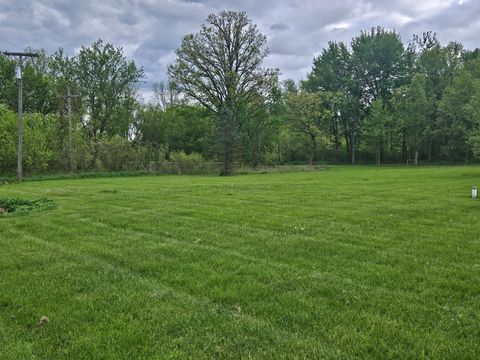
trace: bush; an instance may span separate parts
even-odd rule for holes
[[[149,172],[153,173],[170,174],[177,174],[200,175],[215,174],[219,174],[219,165],[213,162],[205,161],[201,154],[195,153],[187,154],[181,150],[180,152],[171,152],[169,158],[170,161],[150,161],[148,168]]]
[[[480,131],[476,132],[475,132],[468,137],[467,139],[467,143],[470,147],[474,155],[476,160],[479,160],[480,158]]]
[[[185,152],[182,151],[178,152],[174,152],[170,153],[170,159],[175,165],[178,174],[208,174],[216,171],[212,167],[213,164],[205,161],[201,154],[195,153],[186,154]]]
[[[35,200],[29,200],[14,198],[0,198],[0,216],[5,216],[14,213],[18,214],[22,214],[35,211],[40,211],[52,209],[56,207],[55,201],[46,198],[42,198]]]
[[[23,165],[26,173],[45,172],[54,160],[54,149],[57,145],[55,135],[57,131],[58,117],[51,115],[45,115],[33,113],[28,113],[24,115],[23,139]],[[0,105],[0,173],[5,174],[15,171],[17,158],[18,124],[17,115],[2,104]]]
[[[79,148],[74,151],[76,168],[77,171],[126,171],[147,170],[148,166],[151,161],[159,161],[163,162],[165,159],[165,151],[161,148],[157,148],[150,145],[143,145],[135,144],[119,136],[114,136],[110,138],[102,138],[94,142],[85,142]]]

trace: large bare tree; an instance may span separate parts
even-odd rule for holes
[[[217,121],[217,136],[219,157],[223,165],[223,174],[229,174],[232,170],[235,153],[236,136],[241,120],[238,115],[239,104],[247,104],[255,101],[259,94],[267,95],[271,89],[276,84],[278,71],[262,67],[263,61],[268,54],[268,50],[266,46],[266,37],[259,32],[256,25],[252,23],[244,12],[223,11],[218,14],[210,14],[198,34],[191,34],[184,37],[180,47],[176,52],[177,56],[176,62],[169,67],[169,75],[182,89],[187,96],[197,101],[215,114]]]

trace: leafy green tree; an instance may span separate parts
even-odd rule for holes
[[[282,85],[283,95],[286,96],[292,94],[296,95],[300,91],[299,87],[296,82],[292,79],[287,79],[283,81],[282,80],[281,87]],[[318,91],[316,90],[311,90],[314,91]]]
[[[155,106],[146,107],[141,113],[142,120],[139,126],[141,139],[144,144],[153,144],[157,147],[162,147],[170,151],[183,151],[189,154],[194,152],[199,153],[208,158],[212,156],[212,148],[214,124],[210,113],[200,106],[179,105],[170,107],[163,110]]]
[[[58,125],[58,118],[52,114],[45,115],[37,113],[26,113],[24,117],[24,168],[27,174],[45,171],[55,164],[55,151],[57,145],[55,139],[56,128]],[[14,112],[9,109],[6,105],[0,103],[0,173],[13,172],[16,167],[16,156],[17,150],[16,146],[17,138],[17,118]]]
[[[381,27],[362,32],[351,41],[351,63],[353,83],[348,109],[351,114],[351,137],[350,144],[353,164],[355,160],[355,149],[361,141],[360,134],[365,133],[362,129],[365,117],[369,115],[372,103],[377,100],[382,101],[382,108],[386,107],[395,90],[408,82],[411,72],[410,66],[412,62],[410,52],[404,47],[399,35],[393,31],[389,31]],[[379,154],[376,161],[380,161]],[[379,132],[384,136],[383,130]]]
[[[15,136],[17,133],[17,118],[14,112],[8,108],[8,106],[0,103],[0,173],[4,174],[11,170],[15,169],[16,163],[17,140]]]
[[[62,140],[63,151],[65,156],[62,160],[65,164],[66,171],[71,171],[74,166],[73,162],[74,158],[74,134],[78,127],[83,111],[77,96],[78,90],[75,75],[74,59],[65,55],[62,48],[59,48],[54,54],[49,57],[48,62],[48,70],[53,80],[52,85],[52,91],[57,95],[58,103],[58,113],[60,117],[60,123],[58,138]]]
[[[272,154],[276,151],[275,146],[278,146],[278,137],[282,119],[282,112],[284,111],[283,96],[280,88],[275,87],[267,97],[258,95],[256,101],[248,103],[240,103],[238,116],[242,118],[239,130],[240,138],[239,160],[246,164],[252,165],[256,167],[262,163],[273,161]]]
[[[442,47],[435,34],[431,32],[426,32],[419,36],[415,36],[413,46],[417,51],[417,58],[415,64],[415,72],[423,76],[425,80],[425,92],[428,103],[427,123],[424,133],[424,140],[427,145],[427,155],[428,161],[433,161],[439,154],[439,150],[443,141],[442,136],[438,130],[439,106],[441,100],[444,95],[446,89],[451,83],[457,71],[463,64],[462,60],[463,56],[463,49],[455,43],[451,43],[446,47]]]
[[[302,83],[302,88],[307,91],[311,92],[320,91],[328,91],[336,94],[330,107],[334,114],[332,118],[332,131],[335,143],[335,149],[337,158],[340,148],[340,137],[344,135],[347,148],[347,152],[352,154],[352,161],[354,162],[354,145],[357,132],[359,128],[360,120],[359,116],[361,103],[360,105],[359,99],[361,91],[357,81],[355,80],[351,61],[351,55],[345,43],[329,42],[327,48],[324,48],[318,57],[314,59],[314,64],[311,72],[307,76],[307,80]]]
[[[168,146],[171,151],[183,151],[188,154],[195,153],[199,153],[206,157],[212,157],[212,148],[214,124],[210,115],[205,109],[199,106],[191,106],[183,105],[170,107],[166,109],[164,115],[167,125],[167,142]]]
[[[304,135],[310,141],[310,157],[309,162],[311,166],[316,159],[319,148],[326,149],[331,146],[331,138],[328,130],[331,117],[333,116],[332,112],[328,109],[329,94],[325,92],[319,92],[311,93],[303,92],[296,95],[288,95],[287,102],[289,113],[286,118],[286,125],[290,130]]]
[[[265,36],[261,34],[244,12],[223,11],[217,15],[211,13],[199,33],[185,36],[177,53],[176,63],[169,67],[169,74],[172,80],[179,85],[185,94],[210,110],[216,119],[217,146],[220,158],[223,164],[223,174],[229,174],[232,170],[233,162],[235,158],[235,149],[238,143],[238,134],[239,126],[242,120],[238,115],[240,103],[248,105],[255,101],[259,95],[266,95],[275,84],[277,71],[263,68],[262,63],[268,53]]]
[[[415,164],[417,166],[422,146],[426,143],[427,135],[430,132],[428,120],[428,116],[430,112],[430,107],[425,90],[425,79],[421,74],[416,74],[413,78],[411,83],[400,87],[396,92],[393,101],[394,115],[400,128],[400,133],[402,140],[402,161],[406,161],[412,157]]]
[[[152,87],[153,93],[153,104],[158,107],[164,109],[174,106],[183,104],[185,102],[180,91],[179,87],[173,80],[169,79],[167,82],[163,81],[155,82]]]
[[[345,43],[341,42],[329,42],[327,48],[322,49],[321,54],[316,58],[314,60],[312,71],[307,75],[307,80],[302,82],[302,88],[311,92],[323,90],[323,91],[340,92],[347,92],[350,85],[352,72],[351,65],[351,55]]]
[[[367,151],[375,154],[375,160],[377,165],[380,165],[382,161],[382,153],[384,153],[387,144],[388,136],[388,128],[392,126],[392,115],[390,111],[388,111],[381,100],[374,100],[370,113],[366,118],[362,130],[363,145]]]
[[[137,67],[133,61],[129,61],[124,57],[122,48],[116,48],[109,43],[104,44],[102,40],[98,40],[88,47],[82,47],[77,56],[73,59],[74,74],[80,96],[88,115],[88,121],[84,121],[84,126],[90,138],[95,139],[103,135],[119,135],[127,138],[129,130],[128,116],[124,116],[126,110],[130,115],[132,111],[132,100],[136,93],[136,86],[144,75],[142,69]]]
[[[23,109],[25,113],[30,112],[36,112],[46,114],[56,111],[58,102],[52,87],[52,83],[53,79],[46,73],[41,71],[42,69],[37,69],[34,61],[25,61],[23,68]],[[12,111],[17,111],[18,107],[18,85],[15,76],[15,70],[16,62],[0,54],[0,101],[7,105]]]
[[[340,133],[343,133],[347,150],[351,157],[351,162],[355,163],[356,150],[360,144],[363,120],[368,114],[373,101],[380,99],[385,103],[390,99],[395,89],[408,82],[410,72],[411,56],[404,46],[398,34],[379,27],[361,33],[351,41],[351,50],[343,43],[330,43],[314,61],[314,66],[306,81],[302,84],[304,89],[310,91],[327,90],[338,94],[330,109],[334,112],[331,129],[334,136],[337,155],[340,145]]]
[[[367,106],[377,99],[382,99],[384,102],[392,96],[394,89],[408,82],[409,71],[406,51],[400,37],[396,32],[388,31],[381,27],[377,27],[363,32],[352,40],[351,45],[352,52],[351,57],[351,64],[355,78],[361,87],[362,102]]]
[[[474,155],[475,159],[480,159],[480,91],[477,87],[477,90],[472,96],[468,104],[466,105],[465,110],[470,118],[472,122],[472,129],[467,136],[467,144]],[[480,60],[479,57],[477,61]]]
[[[464,159],[469,162],[470,150],[466,141],[476,126],[476,120],[475,111],[472,112],[474,102],[480,91],[480,60],[474,60],[464,68],[458,71],[458,75],[454,77],[451,85],[447,87],[443,96],[439,104],[439,115],[437,123],[438,133],[442,140],[441,154],[445,158],[457,160]]]

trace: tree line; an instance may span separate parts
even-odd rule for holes
[[[303,81],[279,80],[280,70],[264,67],[264,60],[268,56],[267,39],[243,12],[224,11],[209,16],[196,34],[185,35],[176,53],[176,61],[168,67],[168,80],[154,83],[152,100],[141,101],[140,89],[145,79],[143,69],[124,56],[122,49],[98,40],[69,58],[61,48],[52,55],[39,50],[40,60],[27,60],[24,65],[24,167],[27,174],[69,171],[114,171],[151,169],[173,161],[203,168],[205,163],[216,164],[221,174],[230,174],[237,165],[250,166],[324,162],[335,163],[384,163],[469,162],[480,156],[480,49],[467,50],[457,41],[443,46],[432,31],[416,35],[405,45],[398,33],[380,27],[361,32],[348,43],[331,41],[313,61],[312,68]],[[14,61],[0,54],[0,174],[8,175],[15,170],[17,91]],[[67,109],[68,97],[73,111],[70,120]]]

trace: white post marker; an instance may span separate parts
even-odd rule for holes
[[[472,197],[472,199],[476,199],[477,197],[477,187],[475,186],[472,187],[472,193],[471,191]]]

